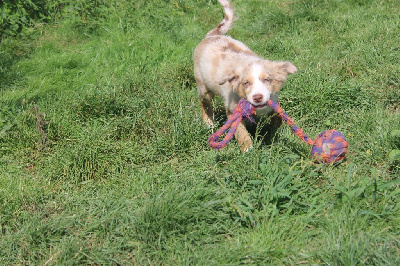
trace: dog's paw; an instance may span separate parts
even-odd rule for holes
[[[246,153],[247,153],[253,150],[253,146],[252,145],[246,148],[241,152]]]
[[[251,145],[251,146],[244,150],[243,152],[249,152],[253,150],[253,145]]]

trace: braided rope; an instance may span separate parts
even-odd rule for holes
[[[252,115],[255,115],[255,109],[253,105],[249,102],[247,100],[241,99],[235,109],[233,113],[223,126],[209,137],[208,142],[209,146],[213,148],[218,150],[223,148],[228,145],[232,138],[239,124],[244,117],[255,123],[255,121],[252,117]],[[219,141],[220,137],[229,129],[222,141]]]
[[[301,140],[310,145],[313,145],[315,141],[310,138],[304,133],[302,129],[297,127],[294,123],[292,119],[288,116],[280,106],[279,103],[277,103],[271,100],[268,100],[267,103],[278,115],[280,117],[290,126],[293,133],[300,137]]]

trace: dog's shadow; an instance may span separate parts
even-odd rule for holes
[[[249,133],[252,137],[255,142],[259,142],[263,145],[270,145],[277,141],[279,135],[276,133],[282,124],[282,119],[275,114],[271,115],[272,116],[264,115],[259,117],[255,117],[255,123],[252,122],[246,119],[246,127]],[[225,109],[219,108],[214,108],[214,119],[218,128],[222,126],[227,121],[227,117]]]

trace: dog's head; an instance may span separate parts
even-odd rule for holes
[[[246,99],[258,109],[266,107],[266,103],[271,98],[271,94],[279,92],[289,74],[297,73],[297,68],[290,62],[273,61],[265,60],[259,60],[237,68],[233,74],[228,78],[232,86],[234,91],[242,98]]]

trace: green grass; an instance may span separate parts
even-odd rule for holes
[[[303,143],[283,125],[270,145],[265,144],[260,130],[256,130],[254,150],[242,155],[234,142],[222,151],[212,151],[206,143],[211,130],[203,124],[193,74],[192,51],[206,33],[224,17],[217,1],[120,1],[98,19],[65,18],[54,25],[37,25],[28,36],[3,39],[0,45],[0,258],[0,264],[215,264],[322,264],[345,265],[364,264],[395,265],[400,263],[400,164],[389,158],[389,152],[400,148],[398,136],[391,133],[400,128],[400,68],[399,63],[400,21],[398,1],[376,1],[370,0],[334,1],[320,0],[282,1],[236,0],[234,6],[239,17],[229,34],[247,44],[261,56],[276,60],[291,60],[300,71],[290,78],[281,92],[281,104],[289,115],[312,137],[327,129],[336,128],[346,136],[350,146],[347,161],[336,167],[315,166],[309,156],[310,147]],[[47,140],[37,129],[38,120]],[[222,110],[221,100],[216,100],[217,109]]]

